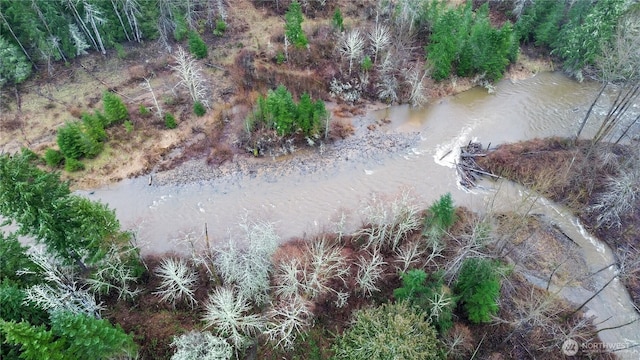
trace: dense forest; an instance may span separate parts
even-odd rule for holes
[[[277,26],[268,43],[239,37],[252,28],[231,15],[240,0],[0,0],[0,79],[2,110],[21,111],[21,97],[30,81],[43,81],[93,55],[122,58],[152,44],[167,56],[150,65],[129,68],[127,83],[144,90],[145,101],[134,101],[119,87],[104,86],[89,107],[66,104],[70,116],[54,130],[53,140],[42,148],[0,155],[0,215],[18,229],[13,233],[0,233],[0,356],[5,359],[104,359],[112,358],[179,359],[283,358],[290,359],[454,359],[474,357],[559,358],[565,337],[598,343],[597,332],[579,308],[528,282],[515,270],[510,241],[549,226],[534,217],[506,214],[484,218],[456,206],[447,193],[425,210],[417,208],[408,193],[382,203],[373,201],[363,210],[363,226],[353,233],[344,233],[340,223],[325,233],[283,243],[270,223],[243,219],[226,246],[211,248],[208,236],[191,241],[190,256],[141,257],[134,233],[122,231],[114,212],[103,204],[74,195],[57,170],[79,174],[96,165],[96,159],[126,152],[123,142],[137,146],[135,135],[155,141],[157,132],[171,132],[190,119],[215,117],[210,129],[192,125],[184,137],[206,133],[213,162],[238,150],[253,156],[278,155],[301,144],[311,146],[349,135],[349,126],[332,121],[325,100],[356,107],[366,101],[422,106],[428,99],[428,87],[463,77],[490,90],[524,51],[552,56],[570,75],[581,81],[588,77],[602,81],[602,90],[615,85],[620,95],[592,145],[609,138],[617,125],[633,126],[620,120],[638,96],[638,5],[626,0],[447,1],[415,0],[349,2],[333,0],[255,0],[250,3],[256,13]],[[237,119],[230,116],[228,90],[215,88],[215,78],[231,78],[234,100],[247,108]],[[220,145],[226,133],[239,133],[227,148]],[[172,78],[168,86],[160,78]]]

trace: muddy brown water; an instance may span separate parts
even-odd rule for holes
[[[474,139],[488,145],[549,136],[569,136],[575,133],[581,120],[597,91],[597,84],[587,83],[579,84],[559,73],[542,73],[532,78],[515,82],[501,81],[492,95],[479,88],[437,101],[423,108],[393,106],[370,114],[355,121],[366,123],[385,118],[392,121],[375,131],[418,137],[411,145],[394,152],[372,157],[358,157],[356,152],[369,153],[371,148],[355,143],[356,155],[342,156],[338,153],[331,166],[306,171],[303,166],[280,175],[263,176],[260,171],[246,174],[233,173],[214,179],[174,185],[149,186],[147,178],[129,179],[114,185],[82,193],[93,199],[108,203],[116,212],[124,227],[135,231],[144,253],[160,253],[168,251],[188,252],[187,237],[202,239],[205,223],[214,246],[230,238],[237,238],[237,224],[241,218],[274,222],[283,241],[295,236],[310,236],[324,230],[333,230],[342,213],[346,216],[348,227],[354,228],[362,220],[358,210],[373,196],[392,197],[408,189],[419,206],[426,207],[444,193],[450,192],[456,204],[463,205],[480,212],[487,211],[489,202],[508,211],[521,202],[522,189],[507,191],[508,196],[496,196],[495,185],[486,185],[487,189],[469,192],[459,188],[453,166],[459,147]],[[593,288],[556,286],[560,295],[577,304],[588,299],[598,287],[615,275],[615,267],[605,268],[614,261],[611,252],[603,243],[589,236],[576,219],[563,209],[549,202],[542,202],[533,209],[549,217],[579,245],[591,272],[607,268],[591,278]],[[595,316],[601,330],[634,320],[637,314],[623,286],[616,279],[588,305],[589,313]],[[621,347],[640,342],[640,326],[637,322],[624,328],[601,331],[602,340],[611,346]],[[640,349],[616,352],[623,358],[640,358]],[[593,126],[588,126],[585,135],[594,132]],[[605,108],[599,107],[594,111],[602,113]],[[533,282],[545,280],[530,278]]]

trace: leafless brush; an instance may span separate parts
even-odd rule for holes
[[[633,213],[637,207],[640,191],[640,164],[621,170],[618,176],[608,178],[606,184],[606,189],[604,193],[600,194],[596,202],[588,209],[593,213],[597,214],[597,220],[598,226],[617,227],[621,227],[621,215]]]
[[[206,325],[205,327],[214,327],[219,337],[223,336],[231,341],[237,349],[243,350],[253,343],[253,338],[263,330],[264,326],[264,320],[261,316],[254,314],[249,314],[251,307],[247,298],[231,289],[222,287],[214,290],[205,306],[205,313],[202,319]]]
[[[162,280],[158,290],[154,294],[160,295],[162,301],[169,301],[174,307],[177,301],[185,300],[193,307],[196,303],[194,295],[194,288],[197,282],[197,275],[194,269],[189,266],[186,261],[180,259],[164,258],[156,271],[156,275]]]
[[[418,262],[421,256],[425,254],[424,250],[420,248],[420,244],[415,241],[411,242],[408,242],[397,248],[396,253],[395,251],[397,264],[396,267],[398,273],[404,273],[410,268],[414,267],[414,264]]]
[[[384,273],[384,265],[386,265],[380,253],[374,250],[374,252],[368,256],[359,256],[356,264],[358,268],[356,279],[356,282],[359,290],[366,296],[370,296],[375,292],[380,291],[376,284],[382,277]]]
[[[112,246],[102,261],[98,264],[97,269],[86,281],[94,293],[107,294],[114,290],[118,292],[118,299],[124,298],[133,299],[141,290],[134,287],[137,279],[134,275],[130,266],[126,264],[123,260],[132,255],[137,250],[133,247],[123,251],[115,246]]]
[[[365,247],[370,248],[374,247],[385,248],[396,250],[411,232],[416,230],[421,226],[420,221],[418,208],[414,205],[408,192],[404,192],[403,194],[395,199],[389,204],[381,200],[374,196],[368,205],[362,209],[365,226],[354,235],[365,237],[366,241]]]
[[[266,315],[267,319],[267,326],[265,332],[266,336],[278,347],[285,349],[291,349],[296,339],[300,334],[304,333],[307,328],[311,326],[313,319],[313,314],[310,308],[310,302],[299,296],[292,296],[294,297],[282,299],[269,310]]]
[[[409,95],[408,102],[413,106],[423,106],[426,102],[425,89],[423,83],[424,79],[427,74],[426,70],[420,71],[415,68],[410,69],[405,72],[405,81],[409,86]]]
[[[176,348],[176,352],[172,355],[171,360],[192,360],[196,359],[209,360],[228,360],[232,358],[233,354],[232,346],[227,343],[225,339],[214,335],[210,332],[206,331],[202,332],[195,331],[191,331],[187,333],[174,338],[171,344],[171,346]]]
[[[241,242],[237,239],[230,239],[226,248],[216,250],[214,263],[225,284],[235,285],[239,293],[244,297],[252,300],[259,304],[264,304],[269,302],[268,294],[270,285],[269,279],[272,268],[271,258],[279,243],[280,239],[272,223],[263,222],[257,223],[250,223],[245,219],[239,224],[246,241],[244,248],[239,248],[236,243]]]

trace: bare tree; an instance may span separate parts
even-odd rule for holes
[[[291,349],[297,337],[301,334],[311,325],[313,318],[313,314],[310,309],[310,302],[299,296],[294,296],[290,298],[282,299],[271,307],[266,315],[267,319],[267,324],[265,332],[268,338],[278,346],[284,349]]]
[[[356,264],[358,268],[356,279],[356,282],[359,289],[365,296],[371,296],[374,292],[378,292],[379,290],[377,283],[382,277],[384,273],[384,265],[386,265],[380,252],[374,249],[373,253],[368,254],[368,256],[359,256]]]
[[[389,30],[387,26],[377,23],[374,27],[368,34],[368,35],[373,52],[374,56],[374,64],[377,64],[377,60],[378,56],[382,51],[386,50],[390,43],[391,38]]]
[[[210,105],[207,99],[207,89],[204,78],[202,74],[202,70],[197,61],[181,47],[179,47],[174,57],[178,65],[171,67],[180,79],[179,85],[186,88],[193,102],[199,102],[206,106]]]
[[[341,54],[349,60],[349,76],[352,70],[353,62],[359,60],[364,50],[365,40],[358,29],[354,29],[341,36],[339,44],[339,50]]]
[[[197,280],[197,275],[194,269],[191,268],[187,262],[181,259],[178,260],[170,258],[164,258],[159,267],[156,271],[156,275],[162,280],[158,290],[154,293],[159,295],[163,301],[169,301],[175,307],[176,301],[185,300],[193,307],[196,303],[195,296],[195,287]]]
[[[409,96],[408,101],[413,106],[419,106],[423,105],[426,101],[425,90],[423,83],[425,76],[426,78],[427,73],[425,70],[421,71],[416,68],[409,69],[405,73],[405,81],[409,86]]]
[[[146,77],[144,82],[140,86],[144,89],[150,92],[152,96],[154,103],[156,111],[156,116],[157,114],[158,118],[162,118],[162,109],[158,102],[152,87],[148,79]]]

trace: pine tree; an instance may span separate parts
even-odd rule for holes
[[[105,118],[107,119],[108,123],[103,125],[106,127],[115,123],[120,123],[125,121],[129,116],[128,111],[124,103],[121,98],[117,95],[113,93],[109,92],[105,92],[103,96],[103,105]]]
[[[473,323],[478,323],[489,322],[499,309],[497,300],[500,294],[500,280],[496,270],[496,264],[487,259],[469,258],[464,261],[457,279],[455,286],[455,291],[467,314],[469,320]]]
[[[188,41],[189,49],[190,53],[194,55],[198,59],[202,59],[207,57],[208,53],[206,44],[198,34],[198,33],[192,30],[189,34]]]
[[[308,45],[308,41],[304,32],[301,25],[304,20],[301,8],[299,2],[294,0],[290,5],[285,15],[285,35],[289,42],[290,42],[297,48],[303,48]]]

